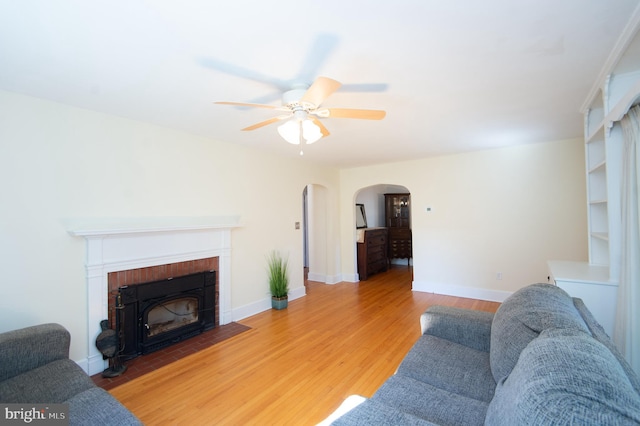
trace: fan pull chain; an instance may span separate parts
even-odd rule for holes
[[[300,120],[298,121],[299,127],[299,137],[301,149],[300,152],[300,156],[304,156],[302,148],[305,142],[305,140],[303,136],[303,131],[302,120]]]

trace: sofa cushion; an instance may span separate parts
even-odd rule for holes
[[[430,307],[421,315],[420,320],[422,334],[427,334],[432,335],[458,343],[479,350],[489,352],[490,346],[491,326],[494,314],[488,312],[471,310],[446,306],[435,305]]]
[[[435,426],[434,424],[428,421],[401,411],[395,408],[382,403],[376,402],[369,399],[359,405],[342,416],[332,423],[332,425],[339,426],[362,426],[366,425],[387,426],[395,426],[399,425],[410,426],[414,425]]]
[[[462,395],[469,398],[487,402],[491,401],[495,390],[495,382],[491,373],[489,361],[489,353],[478,350],[431,335],[423,335],[417,341],[401,363],[396,374],[407,376],[452,393]]]
[[[588,328],[574,306],[572,298],[563,290],[553,285],[547,284],[533,284],[517,291],[505,300],[497,310],[492,323],[490,349],[490,363],[493,376],[496,382],[509,375],[516,363],[523,349],[544,330],[550,328],[572,328],[588,332]]]
[[[483,425],[486,414],[488,403],[477,400],[443,390],[412,378],[396,374],[388,379],[378,390],[371,399],[392,406],[401,411],[432,422],[438,424],[461,424],[469,426],[474,425]]]
[[[70,424],[76,426],[93,426],[97,425],[106,426],[110,425],[117,426],[124,426],[143,425],[140,421],[118,401],[105,390],[97,387],[93,387],[75,395],[65,402],[69,405],[69,416]]]
[[[74,362],[68,358],[55,361],[0,382],[0,401],[7,403],[61,403],[77,393],[91,388],[95,386],[90,377]]]
[[[549,329],[544,331],[524,349],[513,371],[498,384],[494,398],[490,403],[485,424],[495,425],[538,424],[614,424],[619,425],[640,423],[640,396],[634,389],[617,360],[606,347],[586,333],[570,329]]]

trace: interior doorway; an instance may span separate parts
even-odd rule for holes
[[[304,285],[307,286],[309,267],[309,238],[308,234],[309,230],[308,225],[308,185],[303,189],[302,200],[302,223],[303,245],[303,269]]]
[[[328,267],[328,246],[327,239],[328,232],[327,227],[328,191],[326,187],[316,184],[309,184],[302,190],[302,212],[303,222],[302,226],[303,250],[303,265],[305,276],[305,280],[309,280],[323,282],[327,282],[329,274]]]
[[[358,210],[363,204],[366,216],[367,229],[374,228],[389,228],[395,224],[389,222],[386,213],[387,207],[385,204],[385,194],[410,194],[410,190],[405,186],[393,184],[378,184],[362,188],[355,193],[354,200],[354,217],[357,217]],[[388,235],[387,239],[387,261],[389,265],[402,265],[411,266],[413,261],[412,257],[402,258],[395,258],[393,254],[398,252],[393,249],[393,240]],[[358,258],[358,242],[363,239],[362,229],[357,229],[353,232],[355,236],[354,243],[355,267],[356,271],[359,275],[358,264],[364,261]],[[412,245],[410,234],[411,203],[407,203],[406,207],[408,224],[409,239],[408,243],[410,248]],[[403,206],[400,206],[399,211],[402,212]]]

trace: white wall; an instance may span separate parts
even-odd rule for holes
[[[240,216],[243,227],[232,230],[232,305],[235,312],[252,312],[268,298],[264,256],[273,248],[290,252],[292,288],[303,288],[302,232],[293,225],[302,221],[301,193],[309,182],[322,191],[322,206],[324,246],[319,256],[326,282],[355,279],[355,203],[358,190],[380,184],[404,186],[411,192],[415,287],[478,297],[507,293],[531,282],[547,280],[546,259],[583,260],[587,258],[585,193],[583,145],[579,140],[556,142],[343,170],[315,166],[298,159],[285,159],[182,132],[0,91],[0,177],[2,184],[0,215],[0,266],[3,272],[0,302],[0,331],[46,322],[59,322],[72,331],[71,357],[77,360],[87,356],[86,319],[85,249],[83,239],[69,236],[63,223],[67,217]],[[423,212],[425,206],[434,207],[431,215]],[[501,281],[494,279],[497,272],[504,273]]]
[[[355,203],[364,205],[365,209],[365,214],[367,222],[367,227],[377,227],[384,226],[384,202],[380,202],[380,194],[385,186],[379,185],[369,187],[365,188],[358,192],[355,201]]]
[[[414,266],[414,289],[472,297],[499,300],[519,288],[534,282],[546,282],[548,274],[546,261],[550,259],[587,260],[586,201],[583,142],[576,139],[437,157],[399,163],[341,170],[341,202],[345,205],[353,203],[359,189],[383,182],[406,186],[411,193]],[[342,265],[344,276],[351,276],[355,270],[353,211],[341,210]],[[431,213],[425,213],[426,206],[433,208]],[[502,272],[502,280],[497,279],[497,272]]]
[[[338,171],[316,166],[297,159],[287,159],[161,127],[62,105],[0,90],[0,178],[2,185],[0,216],[0,267],[2,271],[0,306],[0,331],[46,322],[60,322],[72,332],[71,358],[79,360],[87,356],[86,319],[85,247],[83,238],[71,237],[63,224],[66,219],[81,217],[146,217],[239,215],[242,226],[232,231],[232,305],[235,312],[252,312],[268,298],[265,264],[265,255],[273,248],[289,252],[292,289],[303,290],[302,231],[295,229],[294,222],[302,222],[302,191],[309,182],[324,187],[328,220],[326,242],[334,250],[339,249],[335,220],[338,216]],[[339,257],[333,256],[325,265],[327,275],[339,275]]]

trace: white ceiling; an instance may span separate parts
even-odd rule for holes
[[[246,109],[212,104],[215,100],[280,104],[280,93],[292,82],[310,82],[322,74],[346,85],[324,102],[325,107],[385,109],[388,116],[382,121],[327,119],[323,122],[332,135],[304,149],[303,160],[344,167],[404,160],[441,154],[582,137],[582,117],[579,110],[638,0],[438,0],[355,1],[247,0],[220,1],[190,0],[0,0],[0,88],[88,109],[183,130],[214,139],[262,149],[289,156],[298,156],[299,149],[279,138],[275,124],[247,133],[239,129],[279,114],[266,109]]]

